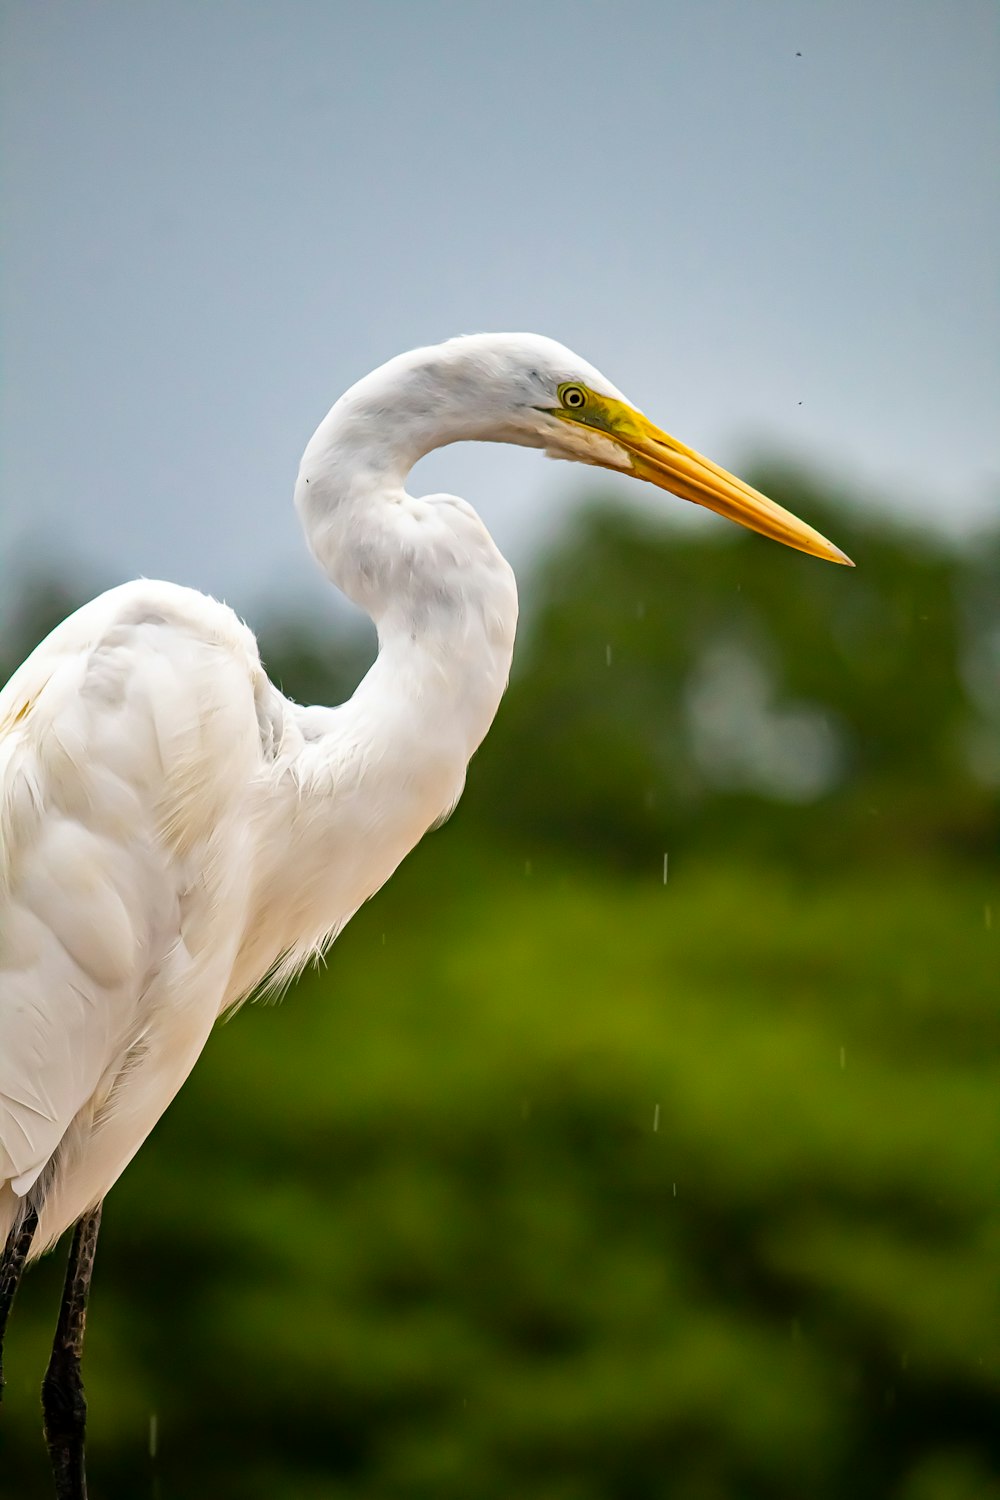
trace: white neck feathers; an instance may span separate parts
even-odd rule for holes
[[[335,404],[305,449],[294,497],[312,551],[333,582],[372,617],[377,625],[382,655],[399,667],[399,691],[406,682],[417,697],[466,720],[471,753],[489,727],[508,678],[517,614],[516,588],[511,570],[473,508],[453,496],[411,497],[404,488],[406,475],[414,463],[433,447],[468,438],[512,438],[490,369],[474,346],[463,360],[444,357],[449,345],[400,356],[362,380]]]

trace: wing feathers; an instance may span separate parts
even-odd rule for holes
[[[0,695],[0,1209],[6,1180],[19,1196],[31,1189],[75,1118],[110,1108],[118,1076],[138,1044],[170,1049],[170,1018],[149,1019],[150,987],[164,967],[205,941],[220,894],[212,888],[212,866],[227,828],[243,829],[238,814],[261,749],[254,690],[261,671],[253,639],[226,607],[171,585],[144,583],[113,590],[68,619],[33,653]],[[205,1000],[208,1030],[222,998],[216,991]],[[226,865],[241,867],[229,847]]]

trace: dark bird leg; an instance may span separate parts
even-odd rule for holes
[[[54,1479],[57,1500],[86,1500],[86,1481],[84,1463],[84,1441],[86,1417],[86,1403],[80,1369],[87,1305],[102,1207],[100,1203],[79,1220],[73,1234],[63,1295],[51,1357],[42,1386],[42,1401],[45,1433]]]
[[[3,1344],[10,1312],[38,1222],[37,1212],[30,1208],[20,1225],[13,1228],[8,1236],[0,1261],[0,1403],[2,1399],[4,1382],[3,1369]]]

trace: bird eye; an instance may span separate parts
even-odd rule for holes
[[[582,388],[576,385],[566,385],[561,388],[559,394],[564,407],[571,410],[578,410],[586,404],[586,393]]]

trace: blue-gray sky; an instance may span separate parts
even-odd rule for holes
[[[170,577],[223,595],[250,616],[283,596],[324,613],[322,585],[300,539],[289,498],[300,451],[316,423],[345,385],[400,349],[473,329],[534,328],[576,347],[667,429],[731,467],[766,445],[857,480],[861,490],[949,526],[972,525],[997,503],[1000,317],[997,69],[1000,16],[993,0],[683,0],[311,0],[17,0],[2,7],[5,262],[0,576],[34,552],[101,584],[140,574]],[[424,460],[413,487],[459,491],[478,504],[502,545],[522,562],[570,494],[598,483],[589,472],[544,463],[536,453],[471,445]]]

